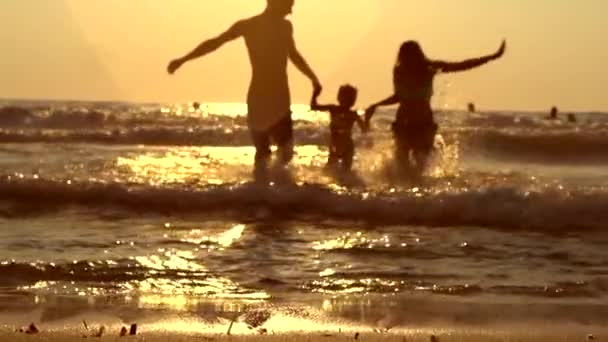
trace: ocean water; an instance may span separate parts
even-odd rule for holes
[[[357,132],[356,180],[332,177],[322,170],[327,157],[328,115],[309,112],[306,106],[293,106],[297,153],[290,170],[291,179],[281,178],[265,185],[251,180],[253,153],[244,119],[244,104],[204,104],[196,110],[188,105],[64,102],[3,102],[0,117],[0,311],[8,314],[27,313],[42,321],[60,320],[87,309],[137,317],[144,313],[189,314],[208,321],[239,315],[253,328],[276,316],[361,322],[378,327],[421,325],[436,321],[470,324],[556,320],[589,324],[605,324],[608,320],[608,114],[577,113],[577,123],[545,120],[545,113],[444,111],[436,114],[441,127],[434,156],[425,176],[417,181],[396,178],[391,164],[390,110],[379,113],[370,139],[361,139]]]

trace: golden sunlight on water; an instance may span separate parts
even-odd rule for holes
[[[141,148],[141,153],[117,157],[115,163],[117,176],[132,183],[159,186],[180,184],[191,186],[233,184],[251,180],[255,149],[251,146],[191,146],[189,147],[169,147]],[[290,167],[294,178],[301,182],[335,185],[335,179],[328,179],[321,169],[327,162],[328,153],[326,144],[319,145],[299,145],[295,147],[295,155]],[[384,175],[392,148],[392,142],[387,142],[384,135],[377,133],[373,138],[380,134],[380,140],[367,145],[371,140],[362,141],[362,146],[357,147],[354,169],[367,179],[370,173],[375,177]],[[172,116],[188,115],[193,117],[213,115],[219,117],[244,117],[247,109],[246,104],[234,103],[208,103],[196,108],[191,103],[185,108],[178,106],[166,107],[161,110],[165,115]],[[439,178],[457,174],[459,169],[459,150],[457,144],[446,144],[442,136],[438,135],[436,144],[440,152],[429,163],[429,176]],[[329,114],[322,112],[311,111],[308,105],[293,105],[293,119],[319,123],[319,132],[328,130]]]
[[[125,300],[142,308],[153,308],[164,307],[172,310],[187,311],[202,303],[212,300],[227,300],[248,303],[253,303],[267,300],[272,297],[262,289],[247,288],[234,280],[210,270],[205,264],[205,255],[210,252],[220,253],[234,246],[242,237],[246,229],[245,225],[235,224],[221,231],[206,231],[202,229],[174,230],[172,234],[165,234],[164,238],[192,244],[190,248],[178,247],[158,248],[149,254],[127,257],[128,261],[115,262],[111,260],[88,263],[86,271],[106,273],[107,278],[115,274],[117,283],[110,290],[111,294],[124,295]],[[77,281],[63,280],[61,281],[39,281],[31,285],[21,286],[21,290],[35,290],[43,294],[68,293],[80,296],[97,296],[106,294],[108,290],[103,284],[93,286]],[[114,274],[111,269],[106,269],[107,264],[127,269]],[[173,225],[166,223],[165,226],[168,230]],[[77,269],[69,272],[81,272]]]
[[[255,150],[252,146],[206,146],[202,147],[174,147],[153,151],[145,151],[138,155],[134,155],[118,157],[115,163],[119,171],[128,173],[128,181],[156,186],[171,184],[198,184],[202,183],[219,185],[227,183],[234,183],[249,179],[254,160]],[[198,106],[191,103],[186,106],[177,105],[161,108],[161,113],[170,116],[179,116],[206,117],[210,115],[221,117],[245,117],[247,112],[247,104],[239,103],[205,103]],[[295,156],[291,166],[296,168],[310,166],[319,167],[325,164],[327,157],[327,150],[325,146],[307,145],[300,145],[295,148]],[[309,105],[291,105],[293,119],[320,123],[325,126],[329,121],[329,114],[322,112],[311,111]]]
[[[185,270],[193,272],[204,272],[206,269],[189,258],[183,256],[184,252],[176,251],[165,251],[162,256],[154,255],[148,257],[146,256],[141,256],[134,258],[138,263],[150,269],[157,270]],[[191,253],[190,251],[185,253]]]
[[[405,282],[386,279],[361,277],[351,278],[340,275],[339,271],[333,268],[327,268],[318,273],[320,279],[310,282],[309,287],[312,292],[334,295],[363,294],[372,292],[376,289],[396,293],[400,291]],[[376,237],[372,237],[362,232],[352,233],[348,232],[338,237],[315,241],[312,244],[312,249],[321,252],[328,252],[338,250],[360,249],[362,250],[403,249],[411,246],[407,243],[396,243],[387,235],[383,235]],[[353,265],[345,265],[346,270],[350,269]],[[413,238],[412,242],[419,240]]]
[[[176,105],[169,107],[164,107],[160,110],[162,114],[177,116],[206,117],[210,115],[217,116],[221,116],[234,118],[241,117],[245,117],[247,113],[247,105],[244,103],[204,103],[197,106],[193,102],[184,107],[180,105]],[[299,120],[317,122],[329,122],[329,115],[323,112],[311,111],[310,106],[308,105],[295,104],[291,105],[292,119],[295,120]]]
[[[337,238],[314,242],[312,248],[318,251],[326,251],[357,248],[365,248],[369,249],[381,247],[388,248],[393,247],[390,240],[390,237],[385,235],[379,238],[370,238],[365,236],[362,232],[352,233],[348,232],[342,236]],[[407,243],[402,243],[399,247],[407,247]]]
[[[126,157],[118,157],[116,161],[118,172],[126,174],[129,182],[159,186],[171,184],[212,184],[219,185],[227,183],[238,183],[251,178],[251,168],[253,164],[255,151],[253,147],[229,147],[207,146],[205,147],[175,147],[152,151],[144,151],[140,154]],[[326,162],[327,152],[321,147],[313,145],[296,146],[296,154],[292,164],[295,169],[307,167],[320,168]]]
[[[245,225],[237,225],[223,233],[218,236],[217,241],[222,247],[226,248],[231,246],[236,240],[240,239],[245,229]]]
[[[350,249],[355,247],[367,241],[360,231],[354,237],[349,234],[338,238],[321,241],[316,241],[313,245],[313,249],[320,251],[327,251],[337,249]]]
[[[245,288],[228,278],[209,275],[206,267],[200,264],[201,259],[196,257],[200,252],[199,245],[209,245],[209,250],[215,250],[222,251],[230,247],[241,238],[247,226],[238,223],[227,230],[214,235],[206,233],[199,229],[193,229],[187,232],[187,236],[182,237],[180,241],[197,245],[193,250],[163,249],[158,249],[159,255],[141,256],[134,258],[138,263],[152,270],[151,275],[161,275],[162,278],[150,278],[140,281],[131,282],[127,285],[129,289],[141,292],[138,304],[145,307],[167,306],[173,309],[185,310],[200,302],[201,299],[228,299],[253,301],[270,299],[269,295],[261,290],[253,290]],[[162,277],[165,274],[174,274],[178,277]]]
[[[188,147],[175,147],[162,152],[145,152],[140,155],[127,158],[119,157],[116,162],[118,168],[126,168],[132,175],[128,181],[156,185],[197,182],[204,177],[209,184],[221,184],[226,180],[222,178],[228,174],[222,172],[222,166],[230,165],[234,166],[251,164],[255,150],[251,147],[202,147],[198,148]],[[233,176],[239,177],[238,173]]]
[[[210,236],[199,229],[194,229],[190,231],[186,237],[181,238],[182,242],[194,244],[198,245],[205,244],[210,245],[210,250],[215,248],[214,244],[218,244],[220,251],[229,247],[234,243],[241,238],[246,227],[245,225],[239,224],[231,228],[226,231],[221,233],[216,236]]]

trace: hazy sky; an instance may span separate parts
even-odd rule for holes
[[[509,50],[503,59],[468,73],[439,76],[436,82],[435,106],[461,108],[473,100],[479,108],[531,110],[545,110],[554,104],[565,110],[608,110],[608,43],[608,27],[605,23],[608,4],[607,0],[416,0],[297,0],[292,20],[299,47],[325,85],[324,101],[333,101],[338,84],[349,82],[360,88],[360,107],[391,93],[391,71],[399,44],[406,39],[418,39],[429,58],[456,60],[493,52],[503,37],[508,38]],[[266,4],[264,0],[0,0],[0,43],[2,47],[0,59],[0,98],[39,98],[117,100],[162,102],[167,101],[244,102],[250,72],[242,39],[227,45],[213,55],[187,65],[174,77],[167,76],[164,68],[170,59],[188,51],[201,41],[221,32],[237,19],[259,13]],[[307,80],[292,68],[290,75],[294,103],[307,103],[311,88]]]

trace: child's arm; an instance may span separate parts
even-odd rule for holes
[[[324,105],[318,104],[317,99],[321,92],[321,90],[320,89],[316,89],[314,90],[310,105],[311,109],[311,110],[318,111],[330,111],[336,106],[330,105]]]
[[[367,133],[368,129],[366,128],[368,128],[363,120],[358,114],[357,112],[353,112],[354,117],[355,115],[356,121],[356,122],[363,133]]]

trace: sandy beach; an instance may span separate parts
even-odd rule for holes
[[[565,321],[522,321],[517,323],[471,324],[442,323],[414,324],[403,324],[388,328],[380,328],[372,325],[343,320],[329,320],[321,318],[307,319],[282,317],[272,319],[261,325],[254,327],[239,320],[203,320],[187,316],[165,316],[152,319],[143,317],[135,323],[127,323],[121,318],[101,315],[97,316],[90,314],[73,316],[62,320],[26,324],[21,326],[13,322],[0,327],[0,341],[80,341],[87,339],[110,341],[170,341],[175,342],[184,341],[277,342],[284,341],[305,342],[312,341],[427,342],[479,342],[578,341],[582,342],[603,341],[608,337],[608,329],[602,323],[584,324]],[[3,318],[4,322],[11,321]]]
[[[464,341],[475,342],[510,342],[539,341],[585,341],[604,340],[608,336],[604,330],[601,334],[583,333],[584,329],[573,329],[569,331],[561,328],[553,331],[531,327],[527,331],[523,329],[518,329],[511,332],[500,330],[490,330],[478,331],[474,329],[468,330],[447,330],[437,329],[435,334],[431,328],[427,331],[410,330],[410,331],[381,333],[367,332],[360,333],[354,332],[327,332],[249,335],[203,334],[188,334],[156,332],[152,333],[143,332],[135,336],[120,337],[116,334],[105,333],[101,338],[89,337],[95,340],[112,341],[157,341],[161,342],[170,341],[174,342],[199,341],[264,342],[273,342],[290,341],[297,342],[320,341],[352,341],[356,340],[374,342],[430,342],[434,341],[447,342],[460,342]],[[50,341],[82,341],[84,336],[73,331],[41,332],[32,336],[5,329],[0,332],[0,341]]]

